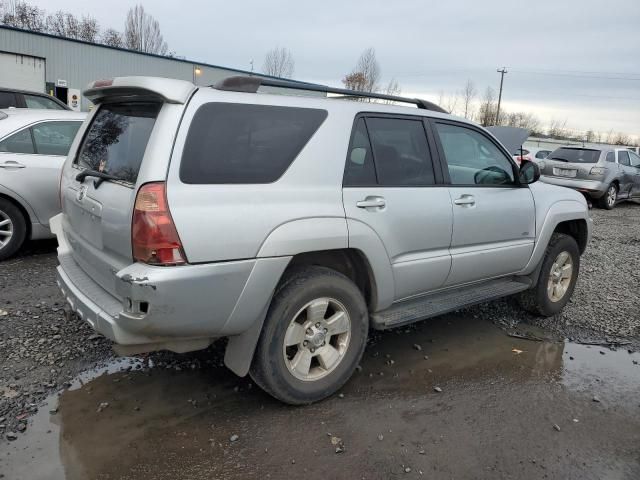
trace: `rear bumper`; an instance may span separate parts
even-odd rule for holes
[[[183,351],[206,347],[211,340],[219,337],[239,334],[248,329],[270,300],[272,292],[289,260],[285,257],[169,267],[157,267],[135,263],[113,274],[117,297],[113,296],[87,275],[73,258],[73,253],[62,230],[62,214],[51,219],[51,228],[59,239],[57,281],[64,295],[74,311],[97,331],[120,345],[159,344],[158,348]]]
[[[546,183],[572,188],[588,195],[593,198],[601,198],[605,193],[608,186],[605,182],[594,180],[588,180],[569,178],[549,176],[542,175],[539,179]]]

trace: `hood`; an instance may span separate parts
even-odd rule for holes
[[[496,137],[505,147],[511,155],[516,155],[518,151],[530,135],[530,131],[527,129],[515,127],[499,126],[490,126],[485,128]]]

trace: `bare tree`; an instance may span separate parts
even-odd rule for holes
[[[68,38],[78,39],[90,42],[96,42],[99,34],[99,26],[97,21],[94,17],[88,16],[84,16],[80,20],[70,12],[58,11],[53,14],[47,16],[46,21],[46,28],[49,33]]]
[[[375,49],[370,47],[361,54],[354,70],[349,74],[344,77],[343,82],[346,88],[368,92],[375,92],[379,90],[379,81],[381,74],[380,67],[375,54]]]
[[[167,53],[168,48],[167,44],[163,39],[158,21],[154,19],[151,15],[146,13],[142,5],[137,5],[128,11],[125,27],[124,36],[124,41],[127,48],[143,52],[164,55]]]
[[[78,38],[85,41],[90,42],[97,42],[100,31],[99,25],[97,21],[94,17],[90,16],[83,16],[79,24],[79,34]]]
[[[287,48],[281,47],[275,47],[267,52],[262,68],[262,72],[268,75],[285,78],[292,78],[295,67],[295,62],[292,53]]]
[[[567,122],[567,119],[562,120],[552,119],[549,125],[548,130],[548,136],[555,138],[560,138],[562,139],[567,137],[568,133],[566,126]]]
[[[627,135],[621,132],[618,132],[613,138],[612,142],[611,143],[615,145],[619,145],[626,146],[631,144],[632,143],[631,138]]]
[[[23,1],[15,0],[5,0],[0,6],[0,23],[10,26],[38,32],[46,31],[46,26],[45,11],[36,6],[32,6]]]
[[[480,107],[478,121],[483,126],[488,126],[493,125],[496,115],[497,106],[495,94],[495,90],[491,87],[487,87],[483,98]]]
[[[474,115],[473,105],[477,92],[473,83],[469,78],[461,94],[462,102],[462,107],[463,111],[462,113],[464,117],[472,120]]]
[[[102,32],[100,39],[101,43],[108,46],[117,47],[123,47],[124,43],[123,41],[122,34],[113,28],[109,28]]]

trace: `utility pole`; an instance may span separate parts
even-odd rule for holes
[[[507,72],[507,71],[506,67],[502,67],[502,69],[497,69],[497,72],[501,74],[500,86],[499,91],[499,96],[498,100],[496,116],[495,123],[497,126],[499,123],[499,116],[501,103],[501,99],[503,87],[503,84],[504,76]]]

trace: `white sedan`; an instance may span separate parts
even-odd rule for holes
[[[25,240],[52,237],[48,224],[49,219],[60,211],[58,194],[60,171],[78,130],[87,114],[63,110],[13,109],[0,110],[0,260],[6,259],[18,250]]]

